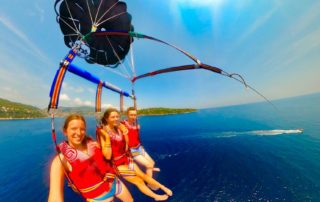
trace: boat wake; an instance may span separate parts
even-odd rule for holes
[[[252,135],[269,136],[279,135],[288,134],[293,134],[291,135],[303,133],[303,129],[290,129],[286,130],[282,129],[275,129],[273,130],[258,130],[248,131],[244,131],[238,132],[240,131],[235,131],[223,132],[223,136],[218,136],[221,137],[234,137],[240,135]]]
[[[296,134],[303,133],[303,129],[297,129],[285,130],[278,129],[274,130],[264,130],[248,131],[252,134],[259,135],[273,135],[290,134]]]

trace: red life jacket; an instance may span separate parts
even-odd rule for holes
[[[60,150],[66,159],[70,164],[72,166],[72,170],[68,172],[68,175],[74,184],[84,197],[88,199],[92,199],[97,197],[110,190],[110,185],[114,180],[114,176],[115,172],[113,168],[110,163],[105,160],[101,150],[98,146],[98,144],[90,139],[86,140],[88,154],[75,149],[69,145],[66,141],[62,142],[59,146]]]
[[[139,147],[141,143],[139,134],[140,126],[141,125],[132,125],[126,120],[125,119],[122,123],[127,127],[128,131],[128,137],[129,141],[128,144],[129,148],[135,148]]]
[[[115,132],[111,130],[106,131],[110,136],[111,147],[112,151],[112,157],[113,161],[116,166],[123,165],[129,165],[129,161],[126,150],[126,143],[125,138],[121,131],[121,130],[118,129],[117,132]]]

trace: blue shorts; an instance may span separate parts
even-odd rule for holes
[[[108,192],[104,195],[100,197],[92,199],[92,201],[102,201],[111,197],[115,197],[113,196],[120,194],[122,190],[120,189],[122,189],[120,181],[116,178],[115,177],[114,183],[113,181],[112,186],[109,192]],[[118,191],[117,188],[117,184],[118,186]]]
[[[142,145],[141,145],[136,148],[130,148],[131,153],[133,157],[134,158],[138,156],[139,155],[145,156],[143,155],[145,155],[145,151]]]

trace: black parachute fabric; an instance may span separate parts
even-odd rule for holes
[[[92,35],[93,32],[107,31],[133,31],[133,27],[131,24],[131,16],[127,11],[126,3],[116,0],[56,0],[55,7],[57,15],[57,20],[64,35],[64,40],[66,45],[71,48],[77,43],[81,44],[81,48],[79,52],[80,56],[85,58],[88,63],[95,63],[107,66],[116,66],[120,61],[124,59],[130,48],[130,44],[133,40],[133,38],[129,36],[120,36],[116,35],[108,36],[104,36]],[[59,5],[59,12],[56,10]]]

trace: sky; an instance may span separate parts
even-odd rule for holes
[[[247,83],[271,100],[320,92],[320,1],[308,0],[302,1],[294,0],[174,0],[158,1],[132,0],[126,1],[135,31],[155,37],[175,45],[192,54],[204,63],[216,66],[230,73],[239,73],[244,77]],[[48,105],[50,88],[53,78],[61,60],[68,52],[54,12],[54,1],[42,0],[25,1],[17,0],[3,0],[0,7],[0,98],[44,108]],[[136,82],[135,89],[139,108],[153,107],[206,108],[264,101],[263,99],[236,81],[204,70],[194,70],[190,71],[170,73],[142,79]],[[191,60],[169,47],[150,41],[141,39],[134,41],[132,50],[124,62],[130,69],[130,60],[134,61],[135,71],[137,75],[167,67],[188,64],[193,64]],[[95,85],[68,72],[64,81],[60,99],[60,106],[94,106],[95,92]],[[105,67],[89,64],[80,58],[76,58],[74,64],[126,91],[131,92],[131,82],[120,74],[125,69],[121,66],[116,73]],[[103,89],[102,105],[119,107],[119,95]],[[125,107],[132,105],[131,99],[125,99]]]

